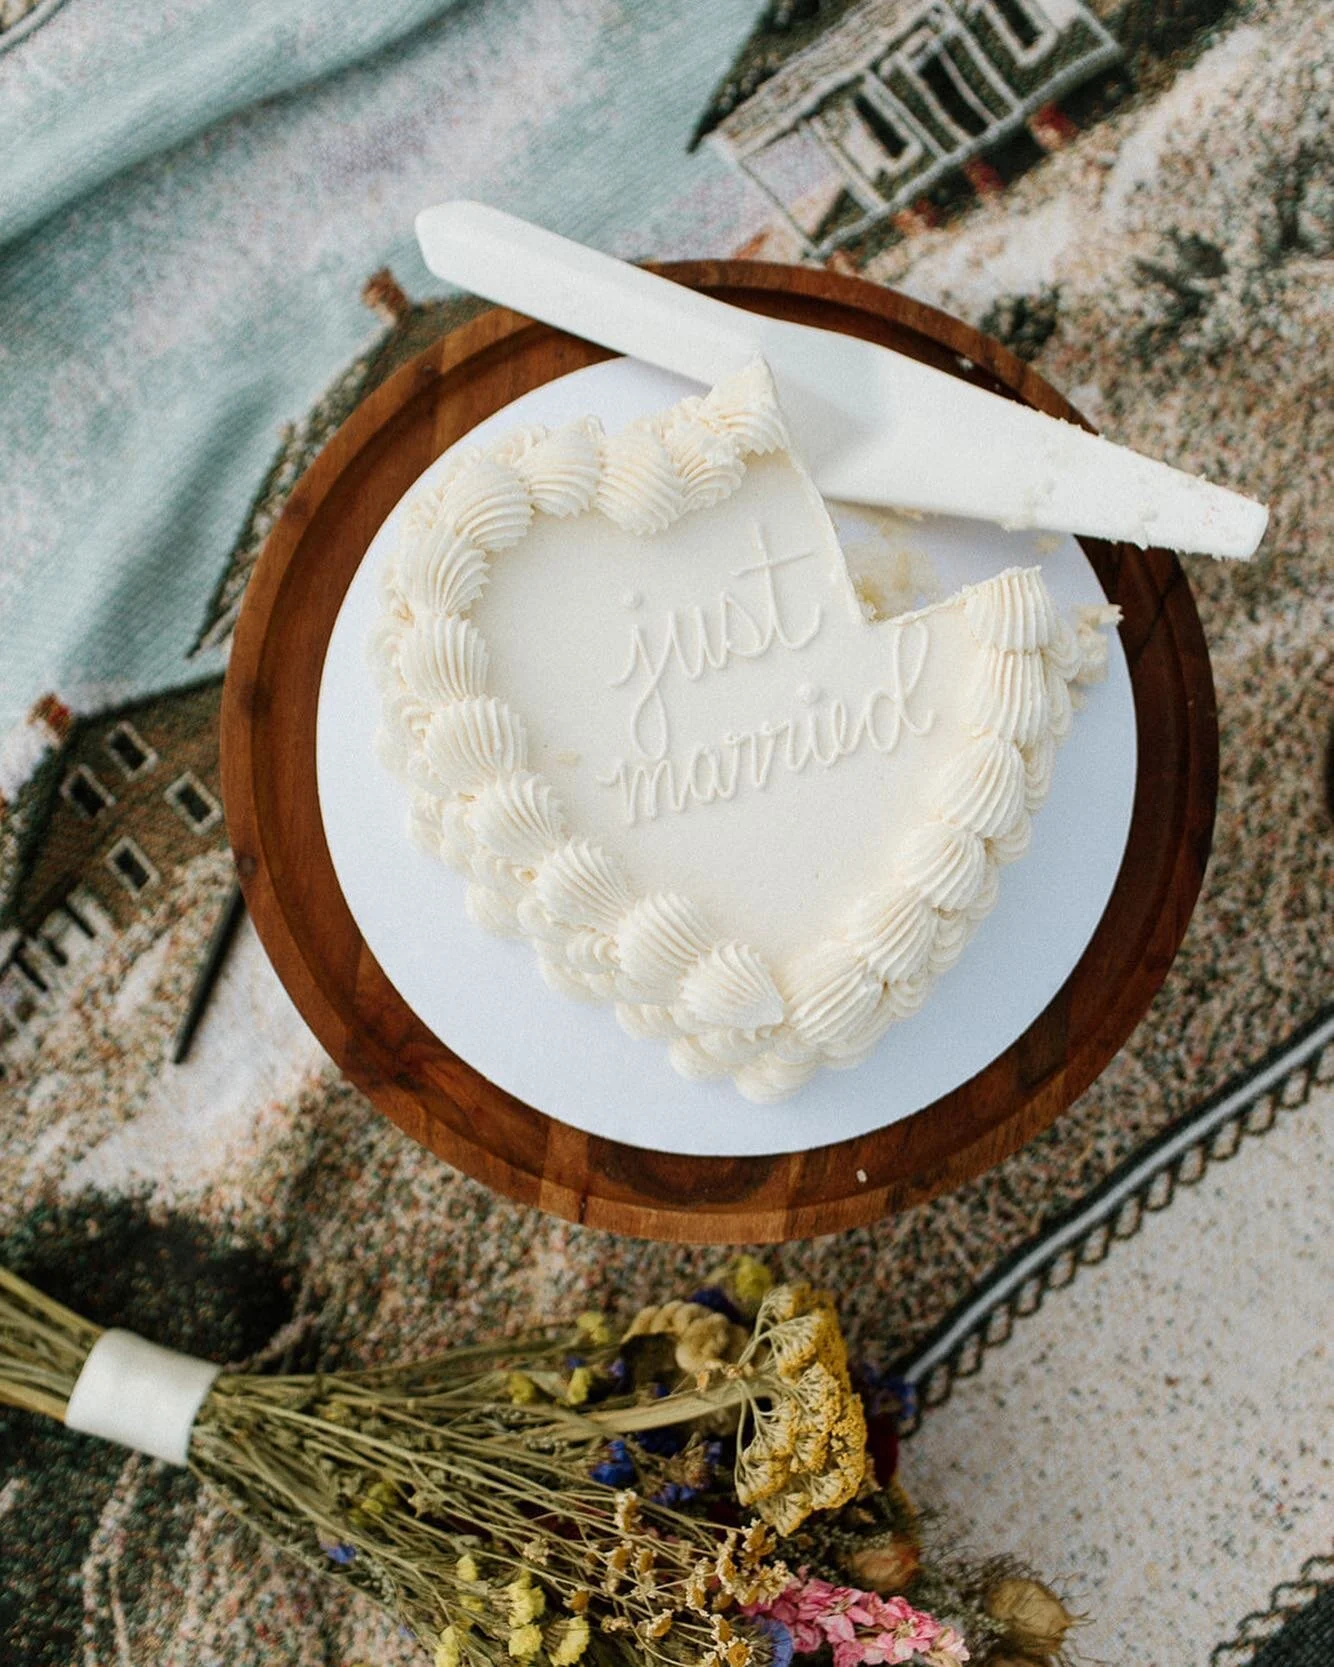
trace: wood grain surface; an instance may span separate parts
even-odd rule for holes
[[[610,356],[605,351],[498,308],[438,341],[376,390],[355,411],[296,486],[252,576],[234,641],[222,707],[222,774],[228,829],[250,913],[273,964],[300,1011],[334,1061],[382,1112],[443,1159],[519,1201],[595,1227],[654,1238],[713,1243],[768,1242],[844,1230],[925,1200],[991,1167],[1060,1115],[1110,1061],[1146,1010],[1182,940],[1209,854],[1217,783],[1217,723],[1207,648],[1182,567],[1169,552],[1081,541],[1110,599],[1120,603],[1137,718],[1139,766],[1132,827],[1117,885],[1096,933],[1065,986],[1021,1037],[978,1076],[912,1117],[856,1139],[795,1154],[721,1159],[659,1154],[585,1134],[502,1092],[445,1047],[406,1007],[363,942],[335,878],[316,802],[315,709],[326,645],[345,592],[380,522],[431,461],[484,418],[544,382]],[[1025,363],[961,322],[889,290],[819,270],[746,262],[692,262],[658,268],[667,276],[741,306],[877,341],[1056,416],[1083,419]]]

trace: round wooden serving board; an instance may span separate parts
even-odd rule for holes
[[[483,419],[542,383],[610,356],[605,351],[498,308],[442,339],[405,366],[360,405],[296,486],[251,578],[236,633],[222,705],[222,774],[228,828],[249,911],[276,970],[308,1024],[342,1070],[398,1125],[449,1163],[518,1200],[595,1227],[647,1237],[718,1243],[776,1241],[843,1230],[928,1199],[991,1167],[1055,1119],[1107,1065],[1147,1009],[1180,944],[1203,877],[1211,838],[1217,781],[1217,721],[1206,644],[1183,571],[1171,553],[1081,541],[1107,593],[1124,611],[1121,634],[1133,681],[1139,763],[1132,826],[1117,886],[1094,937],[1064,987],[1023,1035],[976,1077],[915,1115],[857,1139],[789,1155],[713,1158],[660,1154],[583,1133],[502,1092],[449,1050],[407,1008],[365,945],[335,879],[316,800],[316,704],[327,642],[347,587],[381,522],[431,461]],[[743,307],[874,340],[1067,420],[1083,420],[1045,381],[996,342],[944,314],[869,283],[816,270],[746,262],[689,262],[660,268],[669,277]]]

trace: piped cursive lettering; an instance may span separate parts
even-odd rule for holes
[[[764,791],[776,770],[799,775],[811,767],[828,769],[867,746],[885,755],[896,750],[905,732],[924,737],[935,723],[934,710],[912,708],[924,667],[929,639],[925,623],[916,620],[887,638],[887,685],[870,688],[854,712],[841,698],[809,700],[809,690],[801,693],[807,709],[790,718],[724,734],[716,744],[695,746],[682,762],[663,755],[640,764],[618,759],[609,774],[597,776],[600,784],[619,791],[626,825],[658,818],[665,810],[681,814],[692,806],[731,801],[740,790]]]
[[[792,618],[778,581],[782,570],[815,554],[808,549],[779,557],[772,556],[758,524],[751,529],[757,558],[732,572],[733,581],[749,581],[745,598],[725,587],[713,605],[669,610],[658,628],[636,622],[631,628],[629,651],[624,670],[610,682],[613,689],[631,685],[635,700],[630,719],[630,735],[634,748],[649,760],[664,761],[671,743],[669,717],[663,691],[674,674],[696,683],[709,671],[722,671],[731,661],[759,659],[777,645],[794,650],[804,647],[818,634],[823,620],[823,606],[815,602],[806,621],[799,626]]]

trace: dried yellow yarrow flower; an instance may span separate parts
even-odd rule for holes
[[[363,1517],[378,1520],[385,1515],[388,1507],[384,1500],[368,1494],[360,1500],[354,1510]]]
[[[520,1661],[528,1661],[537,1655],[542,1647],[542,1632],[538,1626],[530,1623],[510,1631],[508,1642],[508,1654],[513,1658]]]
[[[511,1403],[518,1405],[529,1405],[538,1399],[538,1390],[532,1379],[522,1372],[510,1372],[506,1379],[506,1392]]]
[[[458,1581],[463,1585],[480,1585],[480,1573],[477,1563],[471,1553],[463,1553],[456,1562],[455,1571]],[[476,1616],[484,1614],[485,1605],[478,1596],[470,1594],[461,1594],[459,1600],[460,1608],[470,1615]]]
[[[622,1342],[626,1342],[640,1336],[653,1335],[658,1309],[651,1305],[642,1308],[636,1313],[629,1326],[622,1335]]]
[[[828,1322],[827,1315],[820,1313],[808,1313],[795,1316],[774,1328],[766,1338],[770,1353],[782,1377],[792,1379],[807,1366],[819,1358]]]
[[[725,1591],[730,1591],[737,1579],[739,1573],[735,1560],[735,1551],[737,1535],[735,1530],[729,1530],[726,1538],[716,1557],[712,1572]]]
[[[581,1615],[577,1615],[562,1624],[553,1643],[549,1643],[547,1652],[551,1667],[574,1667],[586,1651],[590,1640],[590,1630],[587,1620]]]
[[[857,1494],[857,1480],[845,1472],[836,1471],[810,1478],[806,1487],[811,1509],[820,1510],[833,1510],[849,1502]]]
[[[754,1256],[740,1255],[734,1259],[729,1270],[732,1288],[741,1304],[747,1308],[757,1307],[773,1286],[773,1276],[767,1267]]]
[[[595,1311],[585,1311],[578,1316],[576,1323],[579,1334],[590,1346],[601,1347],[609,1345],[613,1339],[613,1334],[606,1318],[602,1313]]]
[[[735,1489],[738,1502],[744,1505],[761,1507],[762,1502],[782,1492],[787,1485],[791,1474],[791,1464],[788,1458],[761,1454],[753,1457],[748,1447],[738,1460],[735,1473]]]
[[[707,1561],[701,1559],[693,1568],[686,1584],[684,1599],[687,1608],[698,1613],[706,1613],[708,1606],[708,1582],[713,1570]]]
[[[540,1618],[546,1610],[546,1596],[542,1589],[533,1585],[528,1571],[524,1570],[515,1580],[503,1588],[509,1602],[509,1618],[512,1627],[521,1627]]]
[[[579,1366],[572,1371],[565,1392],[565,1402],[571,1406],[578,1406],[586,1403],[594,1383],[594,1375],[591,1369],[585,1366]]]
[[[766,1320],[781,1322],[791,1319],[808,1307],[811,1295],[811,1288],[804,1284],[786,1284],[773,1287],[762,1303],[760,1313],[757,1317],[757,1327]]]
[[[838,1375],[819,1361],[814,1361],[805,1366],[794,1381],[794,1389],[803,1414],[800,1423],[801,1429],[809,1428],[813,1421],[831,1427],[843,1412],[848,1392]]]
[[[602,1584],[601,1591],[608,1596],[614,1596],[619,1588],[630,1561],[631,1549],[627,1544],[621,1543],[605,1556],[607,1572]]]
[[[786,1536],[795,1532],[809,1515],[810,1507],[808,1498],[794,1490],[789,1490],[762,1501],[761,1506],[766,1518],[780,1535]]]
[[[461,1657],[460,1635],[456,1627],[452,1624],[443,1629],[439,1637],[434,1659],[434,1667],[460,1667]]]
[[[826,1426],[814,1422],[798,1430],[792,1456],[798,1470],[808,1472],[821,1471],[830,1458],[831,1430]]]
[[[753,1505],[765,1520],[785,1534],[793,1532],[811,1509],[830,1509],[854,1497],[866,1479],[865,1414],[848,1378],[845,1348],[831,1301],[803,1286],[776,1286],[762,1302],[752,1343],[742,1358],[742,1366],[775,1389],[770,1408],[750,1413],[753,1435],[740,1451],[735,1472],[737,1497],[742,1504]]]
[[[787,1565],[781,1560],[755,1567],[748,1574],[749,1585],[737,1591],[737,1601],[743,1604],[770,1603],[795,1583],[796,1577]]]

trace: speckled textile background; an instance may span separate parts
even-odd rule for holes
[[[216,702],[235,610],[264,533],[304,464],[363,393],[469,307],[438,298],[410,242],[413,212],[447,194],[479,195],[621,254],[824,260],[940,304],[1006,339],[1111,435],[1268,499],[1274,517],[1262,560],[1246,569],[1191,563],[1220,700],[1221,782],[1214,856],[1181,956],[1129,1047],[1056,1127],[969,1188],[869,1230],[765,1252],[775,1269],[834,1287],[856,1351],[916,1378],[925,1408],[904,1460],[909,1488],[950,1512],[980,1550],[1006,1545],[1062,1578],[1090,1620],[1078,1648],[1104,1663],[1304,1665],[1329,1621],[1329,1157],[1334,850],[1327,804],[1333,663],[1334,40],[1322,0],[949,0],[965,44],[908,52],[924,8],[885,0],[688,0],[669,8],[626,0],[409,0],[330,13],[307,0],[138,6],[70,0],[0,14],[0,1255],[66,1302],[179,1347],[258,1370],[375,1362],[599,1303],[626,1306],[697,1281],[714,1254],[610,1238],[513,1207],[424,1154],[336,1078],[242,926],[187,1062],[167,1056],[231,877],[217,803]],[[389,1623],[268,1553],[178,1473],[13,1414],[0,1419],[0,1639],[14,1665],[402,1663],[424,1659]],[[809,139],[811,64],[844,75]]]

